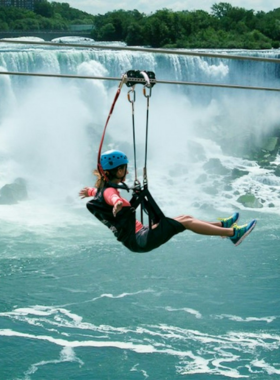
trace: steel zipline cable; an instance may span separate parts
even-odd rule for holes
[[[203,57],[230,59],[241,60],[248,60],[262,62],[276,63],[280,64],[280,59],[245,56],[228,55],[222,54],[200,52],[166,49],[157,49],[134,47],[115,46],[87,44],[59,43],[55,42],[27,41],[11,40],[1,39],[0,43],[31,45],[48,46],[74,48],[98,49],[101,50],[112,50],[125,51],[149,53],[181,55]],[[262,87],[238,85],[221,84],[178,81],[157,80],[156,83],[161,84],[185,85],[192,86],[212,87],[236,89],[256,90],[261,91],[280,92],[280,88]],[[116,81],[120,81],[120,78],[112,77],[88,76],[57,74],[35,73],[0,71],[0,75],[9,75],[28,76],[61,78],[82,79]],[[140,79],[138,83],[142,83]]]
[[[176,81],[158,80],[157,78],[156,83],[158,84],[181,85],[195,86],[208,87],[215,87],[222,88],[237,89],[256,90],[261,91],[280,92],[280,88],[250,86],[236,85],[222,84],[202,83],[198,82]],[[120,78],[114,77],[92,76],[69,75],[63,74],[56,74],[36,73],[16,72],[4,71],[0,71],[0,75],[28,76],[35,77],[49,77],[53,78],[74,79],[101,80],[112,81],[120,81]],[[144,83],[144,81],[139,80],[139,83]]]
[[[266,58],[247,56],[234,55],[226,54],[212,53],[208,53],[200,51],[195,51],[179,49],[178,50],[174,49],[149,48],[135,47],[121,46],[86,44],[63,43],[57,42],[50,42],[32,41],[12,40],[0,39],[0,43],[19,44],[27,45],[28,44],[33,45],[52,46],[56,47],[81,48],[91,49],[106,50],[125,51],[136,52],[148,53],[167,54],[191,56],[202,57],[217,58],[237,60],[248,60],[262,62],[276,63],[280,64],[280,59],[274,58]]]

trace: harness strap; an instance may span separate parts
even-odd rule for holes
[[[126,85],[132,89],[128,93],[128,99],[131,104],[132,112],[132,123],[133,139],[134,161],[135,178],[134,183],[134,197],[131,202],[135,204],[135,210],[140,204],[140,213],[141,221],[143,224],[143,212],[145,211],[149,218],[149,223],[150,229],[153,224],[158,223],[160,219],[164,216],[162,212],[148,190],[147,164],[148,146],[149,115],[150,98],[152,94],[152,88],[156,82],[155,74],[151,71],[131,70],[127,72],[127,80]],[[137,177],[136,152],[135,127],[134,104],[136,99],[135,94],[135,84],[140,83],[144,84],[143,93],[147,101],[146,124],[145,153],[143,172],[143,189],[141,189],[141,185]],[[131,100],[130,94],[134,97]]]
[[[165,217],[165,216],[155,201],[148,189],[149,188],[144,188],[139,191],[135,191],[131,200],[130,201],[132,208],[136,210],[139,205],[141,205],[141,208],[146,211],[149,217],[149,227],[151,228],[152,225],[158,223],[161,219]]]
[[[107,187],[111,187],[117,189],[126,190],[128,192],[131,190],[133,190],[133,188],[129,188],[124,182],[121,182],[121,184],[117,184],[109,181],[107,183]]]
[[[159,207],[149,191],[148,188],[129,188],[124,182],[120,184],[116,184],[111,182],[107,182],[106,187],[110,187],[114,188],[128,191],[133,190],[133,195],[130,201],[132,211],[135,212],[138,207],[141,206],[141,213],[145,211],[149,218],[149,225],[150,227],[160,221],[160,219],[164,218],[165,216]],[[141,222],[143,223],[143,218],[141,218]]]

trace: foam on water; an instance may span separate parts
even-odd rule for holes
[[[278,318],[275,316],[269,316],[260,318],[256,317],[249,317],[243,318],[238,316],[232,315],[220,315],[215,317],[218,319],[227,319],[238,322],[243,322],[247,323],[252,322],[261,322],[266,321],[264,322],[270,323],[274,321],[274,320]]]
[[[78,358],[73,350],[77,348],[88,347],[97,347],[102,348],[111,347],[123,350],[130,350],[139,354],[150,354],[154,353],[177,357],[179,361],[177,365],[177,372],[183,375],[204,373],[220,375],[231,378],[249,377],[249,373],[253,372],[255,368],[261,368],[262,373],[273,374],[279,374],[279,370],[271,364],[266,363],[265,360],[259,360],[260,352],[277,351],[280,347],[280,334],[273,334],[260,331],[256,333],[233,331],[223,334],[213,334],[164,324],[154,325],[145,325],[134,327],[118,327],[106,325],[95,325],[88,322],[84,322],[82,317],[65,308],[38,305],[32,307],[15,309],[10,312],[0,313],[0,319],[9,318],[15,321],[35,326],[43,329],[46,333],[31,334],[9,329],[0,329],[1,337],[16,337],[22,339],[40,340],[63,347],[60,359],[54,362],[65,361],[76,361],[83,366],[82,360]],[[277,317],[257,318],[220,315],[212,318],[226,318],[239,322],[259,322],[272,323]],[[185,309],[196,318],[205,318],[197,310]],[[41,365],[47,364],[47,362],[41,362],[33,365],[27,374],[31,374]],[[231,368],[231,364],[238,364],[238,368]],[[169,311],[182,311],[169,308],[165,308]],[[93,301],[96,301],[106,295],[102,295]],[[191,350],[185,350],[186,344]],[[240,360],[241,351],[244,357]]]
[[[60,358],[55,360],[41,361],[37,363],[32,364],[30,368],[24,373],[24,377],[23,380],[31,380],[33,375],[42,367],[51,365],[55,364],[54,365],[67,362],[77,362],[80,366],[85,365],[83,361],[76,357],[74,350],[70,347],[65,347],[61,350],[60,357]]]
[[[183,311],[192,315],[196,315],[194,316],[199,319],[203,317],[202,316],[200,312],[196,310],[189,308],[185,308],[177,309],[169,307],[166,307],[165,310],[172,312],[179,311]]]
[[[9,329],[0,329],[0,337],[15,337],[23,340],[28,339],[43,341],[63,347],[59,359],[52,361],[43,361],[33,364],[26,374],[28,376],[35,372],[39,366],[66,361],[78,362],[80,366],[84,364],[82,360],[78,358],[74,350],[82,347],[103,348],[110,347],[126,351],[132,351],[138,354],[157,354],[178,357],[177,372],[182,375],[205,374],[222,375],[229,378],[241,378],[250,377],[256,368],[267,374],[279,374],[277,367],[258,359],[261,352],[276,351],[280,349],[280,336],[276,334],[258,333],[231,332],[221,335],[215,335],[194,330],[180,328],[175,326],[161,325],[145,325],[141,327],[133,328],[117,327],[102,325],[97,326],[90,323],[84,323],[81,316],[75,314],[66,309],[52,307],[36,306],[32,308],[24,308],[16,309],[11,312],[0,314],[0,318],[7,317],[42,328],[49,333],[43,335],[26,333]],[[47,325],[60,327],[60,333],[52,328]],[[246,354],[246,358],[239,359],[241,351],[243,356]],[[191,350],[183,349],[187,345]]]

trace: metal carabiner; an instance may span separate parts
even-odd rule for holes
[[[143,93],[146,98],[150,98],[152,94],[152,87],[145,85],[143,88]],[[149,92],[147,95],[146,91],[146,87],[149,91]]]
[[[136,97],[135,86],[131,86],[133,87],[128,91],[127,96],[128,100],[130,103],[134,103],[136,101]],[[131,101],[130,94],[131,93],[133,94],[133,98]]]
[[[138,191],[141,190],[141,184],[139,180],[137,179],[139,178],[135,178],[134,182],[134,186],[133,187],[134,191]]]

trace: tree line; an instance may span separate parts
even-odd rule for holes
[[[189,11],[185,10],[175,12],[169,9],[162,9],[148,15],[137,10],[127,11],[121,9],[112,11],[102,15],[92,15],[71,7],[66,3],[50,2],[46,1],[35,4],[35,11],[11,7],[0,7],[0,30],[31,30],[35,31],[54,30],[68,31],[71,25],[84,24],[89,24],[93,26],[91,37],[98,41],[122,41],[130,45],[150,46],[156,48],[212,48],[235,49],[267,49],[280,47],[280,7],[269,12],[249,10],[241,7],[235,7],[228,3],[217,3],[212,6],[210,13],[202,10]]]
[[[99,41],[103,40],[110,41],[114,40],[123,41],[130,45],[141,45],[159,48],[217,48],[232,49],[236,48],[251,49],[261,49],[280,48],[280,7],[268,13],[232,6],[228,3],[221,2],[212,6],[210,13],[202,10],[190,11],[181,11],[175,12],[168,9],[159,10],[149,16],[136,10],[130,11],[119,10],[95,16],[92,37]]]
[[[68,31],[71,25],[78,25],[89,24],[93,25],[94,20],[94,16],[87,13],[71,7],[68,3],[49,2],[46,0],[45,1],[36,3],[35,1],[34,11],[22,8],[14,7],[0,7],[0,31]]]

